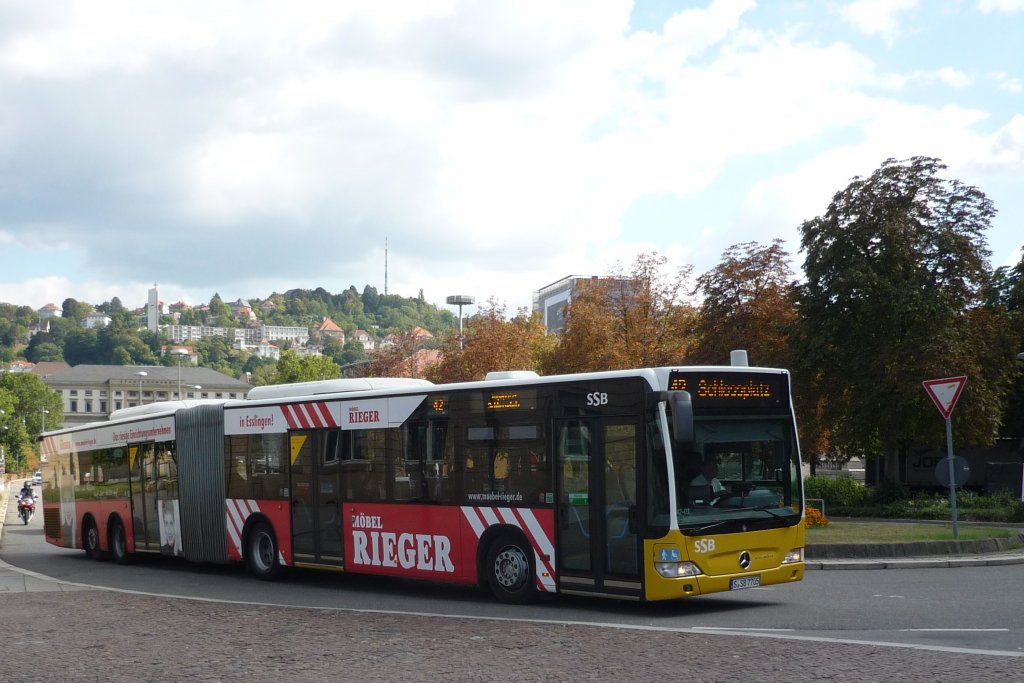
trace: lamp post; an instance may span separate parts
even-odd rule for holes
[[[202,385],[188,385],[190,389],[195,390],[193,391],[198,392],[202,389]]]
[[[178,387],[177,396],[178,400],[183,400],[182,391],[181,368],[182,357],[189,355],[189,351],[179,348],[174,351],[178,358],[178,374],[177,381]]]
[[[139,400],[138,405],[141,406],[142,404],[142,382],[143,378],[148,376],[148,373],[145,371],[140,371],[133,374],[139,377]]]
[[[40,429],[40,433],[39,431],[40,437],[45,430],[45,416],[51,412],[43,407],[40,407],[41,416]]]
[[[0,443],[0,463],[3,467],[1,469],[5,471],[6,469],[6,455],[2,443]],[[18,473],[18,459],[16,453],[16,460],[15,477]],[[0,408],[0,415],[6,415],[6,411]],[[0,430],[6,432],[8,428],[5,424]]]
[[[459,324],[460,348],[464,348],[463,330],[462,307],[465,305],[470,305],[476,302],[474,296],[464,295],[453,295],[446,298],[446,303],[450,305],[457,305],[459,308]]]

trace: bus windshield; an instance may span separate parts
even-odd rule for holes
[[[681,531],[706,529],[708,524],[716,524],[716,532],[728,532],[730,521],[741,521],[747,528],[792,525],[800,519],[802,504],[799,463],[791,419],[786,416],[773,417],[696,417],[694,427],[694,441],[690,443],[674,443],[672,453],[676,487],[676,516]],[[667,519],[667,510],[652,510],[652,521]],[[667,495],[652,490],[650,500],[667,502]],[[657,475],[651,483],[655,486],[662,485]]]

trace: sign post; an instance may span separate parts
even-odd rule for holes
[[[947,443],[947,454],[951,510],[954,540],[958,538],[958,528],[955,475],[951,419],[951,414],[967,380],[966,376],[955,377],[925,381],[922,383],[926,391],[933,401],[945,420]]]

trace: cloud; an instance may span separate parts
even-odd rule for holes
[[[878,37],[890,44],[902,33],[901,16],[916,8],[919,0],[857,0],[840,9],[840,17],[852,27],[865,35]]]
[[[983,12],[988,13],[1007,13],[1024,12],[1024,0],[978,0],[977,4],[979,9]]]
[[[953,50],[909,63],[869,41],[857,41],[817,3],[797,7],[780,19],[772,5],[719,0],[666,17],[656,30],[630,31],[631,1],[479,2],[184,2],[151,7],[125,1],[0,3],[0,243],[20,254],[0,285],[4,299],[26,294],[17,284],[47,271],[62,276],[44,285],[70,288],[63,298],[110,297],[105,282],[127,303],[156,281],[167,298],[207,302],[215,290],[225,298],[256,297],[296,287],[384,287],[384,243],[388,244],[388,291],[414,297],[422,287],[432,303],[457,292],[529,306],[531,291],[569,274],[601,274],[614,259],[627,264],[638,254],[655,250],[707,270],[730,243],[792,236],[800,221],[818,214],[851,176],[871,173],[885,158],[925,154],[988,173],[1017,163],[1020,132],[988,104],[973,104],[975,69]],[[915,2],[854,2],[841,15],[860,32],[894,41]],[[638,205],[659,206],[654,197],[676,212],[664,219],[635,211]],[[991,75],[1005,93],[1021,88],[1016,73]]]

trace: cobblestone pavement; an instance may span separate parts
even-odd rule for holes
[[[1022,658],[852,644],[783,640],[733,635],[706,635],[625,628],[237,605],[88,590],[56,591],[0,594],[0,613],[6,615],[3,647],[8,671],[20,671],[12,680],[24,683],[178,681],[231,682],[355,680],[360,681],[757,681],[780,680],[821,681],[935,681],[1020,680]]]
[[[0,681],[63,683],[194,682],[299,683],[330,680],[427,682],[450,681],[750,681],[787,680],[844,682],[897,681],[901,683],[986,680],[991,677],[1020,681],[1024,658],[850,643],[790,640],[734,634],[699,634],[629,627],[508,621],[245,605],[159,597],[79,588],[0,568],[0,614],[4,615],[5,637],[0,641],[7,665],[0,672]],[[883,559],[874,561],[877,568],[888,568]]]

